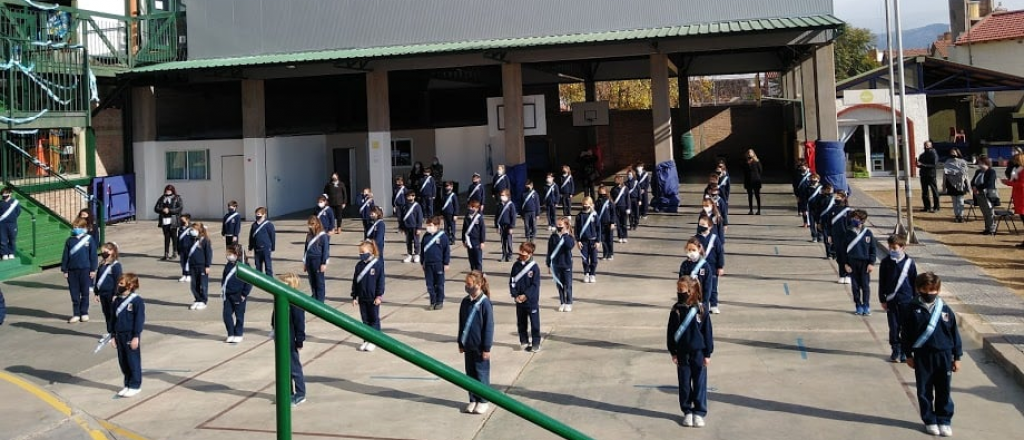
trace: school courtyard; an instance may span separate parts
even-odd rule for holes
[[[555,286],[545,271],[542,292],[543,352],[521,352],[515,332],[514,307],[505,287],[511,264],[497,262],[499,245],[488,244],[484,265],[491,283],[497,321],[491,380],[494,387],[598,439],[805,439],[925,438],[916,406],[913,372],[904,364],[890,364],[885,314],[879,308],[873,281],[872,317],[854,316],[848,285],[836,284],[836,267],[799,225],[789,185],[766,185],[764,215],[747,217],[745,195],[738,184],[733,189],[725,274],[720,283],[722,314],[713,316],[716,348],[710,365],[707,428],[682,428],[674,368],[665,348],[667,314],[673,302],[683,243],[694,232],[699,186],[683,184],[680,214],[653,214],[625,245],[616,243],[616,259],[599,263],[596,285],[574,281],[575,307],[571,313],[558,313]],[[140,274],[148,311],[142,351],[144,378],[142,394],[130,399],[113,398],[122,381],[113,349],[92,353],[102,329],[102,314],[94,307],[90,324],[67,324],[68,296],[65,281],[57,269],[3,283],[9,313],[0,334],[0,437],[14,439],[274,439],[273,342],[268,338],[271,297],[258,291],[250,299],[244,343],[225,345],[216,282],[211,282],[211,307],[203,312],[186,310],[192,299],[175,263],[158,262],[163,250],[153,221],[108,227],[109,239],[120,243],[125,269]],[[361,340],[311,317],[303,357],[309,400],[293,410],[295,438],[447,440],[555,438],[498,407],[485,415],[460,414],[467,393],[380,350],[368,354],[355,350]],[[956,437],[984,440],[1017,438],[1024,429],[1024,300],[926,233],[918,234],[923,244],[908,248],[920,271],[933,270],[943,276],[943,296],[958,313],[965,347],[963,367],[953,378]],[[429,313],[420,267],[400,262],[404,248],[400,235],[389,231],[385,253],[388,273],[383,331],[460,370],[463,362],[455,343],[458,306],[468,265],[463,248],[456,243],[447,285],[448,307]],[[359,231],[334,236],[328,275],[328,304],[358,317],[348,298]],[[279,232],[274,272],[300,271],[303,220],[276,220]],[[893,213],[855,187],[852,205],[867,208],[876,237],[886,236],[895,220]],[[1020,251],[995,246],[993,254]],[[221,266],[214,266],[212,280],[219,281]]]

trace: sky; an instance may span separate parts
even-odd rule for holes
[[[877,33],[884,32],[885,24],[885,0],[834,0],[834,15],[856,27],[867,28]],[[935,23],[949,23],[948,8],[949,0],[900,0],[902,23],[904,29],[912,29]],[[1024,9],[1024,0],[996,0],[997,4],[1001,3],[1003,7],[1009,10],[1017,10]]]

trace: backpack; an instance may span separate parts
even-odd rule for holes
[[[957,196],[966,194],[968,181],[964,168],[960,167],[956,160],[947,160],[944,166],[944,184],[947,194]]]

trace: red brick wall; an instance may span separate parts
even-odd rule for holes
[[[126,167],[124,161],[124,154],[122,116],[122,110],[114,108],[108,108],[100,112],[96,117],[92,118],[92,125],[96,136],[97,176],[124,174]]]

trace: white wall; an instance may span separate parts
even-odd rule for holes
[[[267,207],[271,217],[300,212],[311,212],[316,205],[316,197],[322,193],[323,186],[329,176],[327,172],[330,160],[326,150],[326,135],[267,138],[266,143],[266,170],[265,175],[267,183]]]
[[[221,157],[226,156],[243,154],[242,139],[229,140],[167,141],[135,142],[133,146],[136,172],[138,176],[136,180],[137,213],[139,218],[156,220],[156,215],[152,209],[158,199],[163,193],[163,188],[168,184],[174,185],[183,200],[184,212],[192,214],[193,218],[204,220],[220,220],[226,209],[223,199],[221,168]],[[179,180],[170,181],[166,179],[166,151],[184,151],[208,149],[210,153],[210,175],[208,180],[183,181]],[[231,178],[244,179],[244,176],[232,176]]]
[[[486,174],[487,152],[487,145],[490,141],[487,126],[471,126],[469,127],[443,128],[435,130],[435,144],[438,157],[445,169],[445,180],[451,180],[459,182],[460,191],[466,191],[471,182],[471,177],[474,172],[481,173],[483,183],[490,183],[490,177]],[[492,147],[493,163],[495,167],[504,160],[504,150],[496,151]]]
[[[1024,40],[1005,40],[967,45],[954,46],[950,48],[950,60],[965,64],[1018,76],[1024,76]]]
[[[924,142],[930,139],[928,119],[928,111],[926,95],[922,94],[909,94],[905,96],[907,110],[906,115],[913,125],[913,131],[912,136],[914,144],[910,145],[913,157],[916,157],[923,149]],[[891,125],[890,111],[871,107],[862,107],[848,112],[839,117],[838,126],[861,125]],[[873,103],[888,106],[888,95],[875,93],[876,98]],[[843,103],[843,99],[837,99],[837,114],[858,104],[848,105]],[[847,93],[858,93],[862,91],[847,91]],[[897,95],[897,110],[899,100]],[[912,174],[917,175],[914,169]]]

